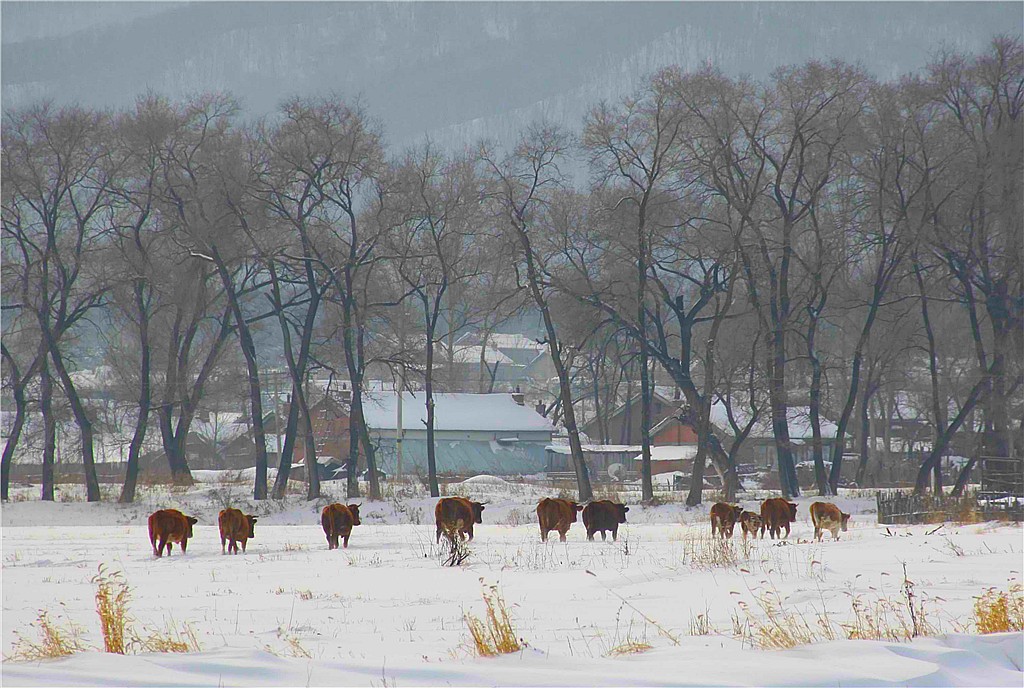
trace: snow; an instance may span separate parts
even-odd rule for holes
[[[442,393],[433,395],[435,406],[435,430],[440,431],[531,432],[551,433],[553,429],[551,422],[531,408],[517,404],[509,394],[473,394]],[[395,430],[397,417],[397,395],[392,392],[372,392],[364,396],[364,413],[368,425],[375,430]],[[403,406],[402,410],[403,428],[407,430],[426,428],[425,394],[421,392],[403,392]]]
[[[809,439],[813,437],[808,406],[790,406],[787,410],[787,417],[790,437],[796,439]],[[749,436],[751,438],[774,438],[771,422],[771,415],[769,411],[765,411],[760,415]],[[732,432],[725,406],[720,400],[713,404],[711,411],[711,421],[717,427],[731,435]],[[750,418],[749,409],[745,404],[735,403],[733,410],[733,415],[740,427],[744,427]],[[826,439],[835,437],[837,429],[836,424],[821,416],[820,421],[821,436]]]
[[[455,348],[452,354],[453,361],[457,363],[470,364],[475,364],[479,365],[482,347],[478,345],[469,345],[467,346],[459,346]],[[496,349],[488,347],[483,352],[485,362],[489,364],[499,364],[507,366],[515,365],[515,362],[510,358]]]
[[[639,445],[612,445],[590,444],[583,444],[582,448],[584,452],[600,453],[618,453],[637,452],[643,448]],[[551,451],[555,453],[567,455],[571,454],[571,448],[569,444],[554,444],[546,446],[546,450]]]
[[[572,526],[567,543],[540,543],[532,508],[551,489],[479,476],[447,489],[488,502],[466,567],[442,568],[434,542],[433,501],[412,483],[392,487],[386,501],[365,501],[348,550],[327,551],[318,512],[328,501],[343,501],[340,491],[312,503],[295,496],[281,502],[251,502],[248,483],[217,482],[187,489],[147,487],[137,504],[40,503],[19,488],[2,508],[3,650],[9,655],[17,632],[33,635],[30,626],[42,608],[61,613],[85,628],[85,643],[101,648],[91,579],[101,563],[122,572],[132,589],[131,611],[140,627],[190,624],[200,638],[201,654],[113,656],[93,650],[59,661],[2,663],[2,680],[9,685],[588,685],[1022,685],[1024,635],[977,636],[956,635],[954,621],[967,621],[975,597],[991,585],[1005,591],[1009,580],[1021,580],[1021,527],[1003,524],[879,527],[874,522],[874,497],[847,491],[835,503],[855,516],[839,542],[812,543],[807,507],[815,498],[798,498],[798,520],[788,541],[752,541],[749,555],[731,565],[715,566],[694,558],[692,548],[708,535],[707,504],[689,510],[679,503],[643,508],[629,495],[631,508],[617,542],[587,541],[579,524]],[[918,595],[948,635],[901,643],[840,640],[776,652],[756,649],[732,635],[732,619],[744,602],[759,619],[756,595],[777,590],[786,610],[809,615],[824,607],[836,622],[848,621],[851,596],[900,598],[904,563]],[[464,612],[482,616],[481,583],[500,585],[519,635],[529,644],[523,652],[492,660],[468,656]],[[187,555],[153,558],[145,526],[147,514],[158,507],[177,507],[200,518]],[[222,556],[216,529],[216,512],[229,504],[260,515],[246,555]],[[607,656],[630,636],[654,647],[639,655]],[[691,620],[706,612],[714,629],[709,635],[689,635]],[[76,499],[78,487],[61,486],[58,499]],[[764,494],[744,494],[739,502],[751,509]],[[294,639],[310,657],[296,657],[288,639]],[[679,639],[675,645],[644,617]]]
[[[669,445],[667,446],[651,446],[651,461],[668,461],[691,460],[697,455],[697,445]],[[642,454],[635,457],[634,461],[642,461]]]

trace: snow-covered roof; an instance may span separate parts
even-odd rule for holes
[[[246,433],[248,429],[245,414],[234,412],[209,413],[209,420],[203,420],[199,418],[194,419],[190,428],[192,433],[210,441],[229,442]]]
[[[476,345],[467,345],[465,346],[458,346],[454,349],[452,357],[455,363],[461,363],[478,364],[480,360],[482,346]],[[485,361],[490,364],[499,363],[506,366],[516,364],[513,360],[495,348],[487,347],[484,351]]]
[[[582,448],[584,452],[597,453],[625,453],[641,451],[642,447],[638,445],[611,445],[589,444],[583,444]],[[554,444],[546,446],[546,449],[555,453],[567,455],[571,454],[571,447],[567,444]]]
[[[796,439],[809,439],[813,437],[809,414],[809,406],[790,406],[787,410],[787,417],[790,437]],[[750,438],[769,438],[774,437],[769,409],[765,409],[760,416],[750,434]],[[719,400],[713,404],[711,411],[711,422],[720,429],[732,435],[732,433],[725,407]],[[744,426],[749,420],[749,408],[744,404],[734,404],[733,414],[740,426]],[[833,422],[822,417],[820,421],[821,437],[826,438],[835,438],[837,427]]]
[[[677,445],[667,446],[661,445],[651,447],[651,461],[668,461],[691,460],[697,455],[697,445]],[[642,461],[642,454],[635,456],[634,461]]]
[[[550,421],[529,407],[517,404],[509,394],[477,394],[444,393],[433,395],[435,404],[435,429],[452,431],[515,432],[552,432],[554,428]],[[397,428],[397,395],[393,392],[369,392],[364,397],[364,416],[369,427],[381,430],[393,430]],[[425,393],[421,392],[403,392],[402,424],[405,430],[422,429],[426,427]]]
[[[501,334],[495,333],[488,336],[488,345],[494,347],[504,349],[525,349],[537,351],[542,351],[547,347],[533,339],[521,334]]]

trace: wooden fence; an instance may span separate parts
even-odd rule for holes
[[[946,495],[937,496],[929,494],[917,495],[912,492],[900,491],[878,492],[876,494],[878,524],[901,525],[931,523],[950,521],[997,520],[1024,521],[1024,500],[1011,497],[998,499],[979,499],[978,493],[970,493],[961,497]]]

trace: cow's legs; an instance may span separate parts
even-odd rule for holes
[[[565,530],[559,530],[560,540],[562,542],[568,541],[567,540],[566,532],[567,534],[567,529]]]
[[[247,540],[243,540],[242,543],[242,553],[244,554],[246,550]]]
[[[343,545],[347,550],[350,535],[345,535],[343,538]]]
[[[187,545],[187,538],[182,538],[182,539],[180,543],[180,547],[183,555],[184,554],[186,553]]]

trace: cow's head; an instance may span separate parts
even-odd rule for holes
[[[258,519],[251,515],[245,515],[249,528],[248,538],[254,538],[254,526]]]
[[[617,520],[618,523],[626,523],[626,514],[629,510],[629,507],[622,504],[615,504]]]
[[[474,522],[478,524],[482,524],[482,512],[486,506],[480,502],[470,502],[473,512],[473,518]]]
[[[787,502],[789,509],[789,521],[796,521],[797,504],[791,502]]]
[[[198,523],[198,519],[194,517],[186,517],[187,527],[187,533],[188,537],[193,537],[193,526]]]
[[[352,517],[353,522],[353,526],[361,525],[359,514],[359,510],[361,503],[357,504],[351,504],[347,505]]]
[[[845,533],[848,529],[848,523],[851,517],[851,514],[844,513],[840,512],[841,518],[841,530]]]

